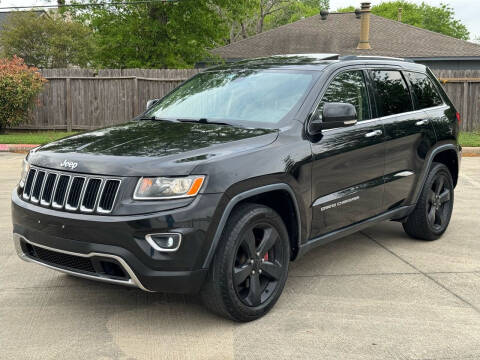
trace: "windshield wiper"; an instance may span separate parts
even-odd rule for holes
[[[237,125],[237,124],[234,125],[230,123],[225,122],[213,121],[206,119],[208,118],[192,119],[184,119],[180,118],[176,120],[180,122],[198,123],[205,124],[223,125],[232,126],[236,126],[241,127],[241,125]]]
[[[149,120],[164,121],[177,122],[177,120],[173,119],[161,118],[153,116],[149,117],[148,116],[145,116],[137,118],[137,120]]]

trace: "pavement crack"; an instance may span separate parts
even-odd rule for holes
[[[430,280],[448,292],[462,302],[469,306],[478,313],[480,314],[480,308],[479,308],[461,296],[457,294],[447,287],[438,281],[427,273],[421,270],[414,265],[379,242],[367,233],[360,231],[361,235],[362,234],[382,248],[403,262],[411,267]]]

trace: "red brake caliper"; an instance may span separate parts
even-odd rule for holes
[[[268,259],[268,251],[263,258],[265,260],[263,261],[268,261],[269,257]]]

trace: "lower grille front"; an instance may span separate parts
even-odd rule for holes
[[[33,258],[46,263],[64,268],[71,270],[75,270],[95,274],[96,272],[90,259],[72,255],[56,252],[39,247],[31,244],[25,243],[24,247],[28,255]]]
[[[137,287],[145,291],[151,291],[144,287],[128,264],[119,256],[110,254],[98,253],[81,254],[53,248],[31,242],[21,235],[14,233],[13,238],[16,250],[19,257],[28,262],[33,262],[46,267],[76,276],[99,281],[116,284]]]

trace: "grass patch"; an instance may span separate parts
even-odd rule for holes
[[[0,144],[38,144],[42,145],[62,138],[68,136],[76,134],[78,132],[71,132],[49,131],[44,131],[42,132],[13,132],[4,134],[0,134]]]
[[[480,147],[480,131],[476,132],[461,132],[459,138],[459,142],[461,146],[468,147]]]

